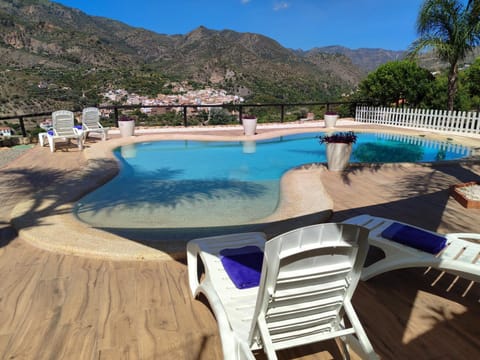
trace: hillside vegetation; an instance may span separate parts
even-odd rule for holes
[[[105,18],[89,16],[82,12],[50,1],[16,0],[0,1],[0,55],[3,60],[0,66],[0,115],[44,111],[60,107],[76,107],[99,102],[98,94],[109,89],[121,88],[147,95],[168,91],[164,86],[172,81],[187,81],[194,87],[212,86],[225,89],[231,93],[240,95],[252,101],[290,102],[295,101],[322,101],[336,98],[341,94],[355,88],[364,73],[344,55],[322,53],[317,51],[300,53],[283,47],[277,42],[259,34],[234,32],[229,30],[215,31],[200,27],[185,35],[162,35]]]
[[[211,87],[224,89],[231,94],[239,95],[251,102],[298,102],[338,100],[344,94],[352,93],[366,74],[386,62],[403,57],[404,52],[379,49],[359,49],[353,50],[338,46],[315,48],[308,51],[286,49],[274,40],[259,34],[234,32],[230,30],[216,31],[201,26],[185,35],[165,35],[134,27],[106,18],[90,16],[80,11],[46,0],[0,0],[0,116],[47,111],[60,108],[74,108],[101,103],[100,94],[113,89],[123,88],[141,95],[153,96],[172,91],[171,82],[187,82],[193,88]],[[426,57],[430,69],[442,66]]]

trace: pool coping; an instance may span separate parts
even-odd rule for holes
[[[11,222],[19,233],[20,237],[35,246],[46,250],[88,257],[117,260],[160,260],[185,257],[184,243],[180,242],[171,246],[164,246],[161,250],[92,227],[78,220],[73,214],[74,202],[57,206],[54,210],[40,216],[30,211],[34,203],[42,202],[41,207],[48,208],[51,203],[48,199],[33,198],[18,204],[11,213]],[[252,231],[262,226],[270,237],[282,232],[291,225],[327,221],[333,212],[333,200],[326,192],[320,179],[321,172],[327,170],[324,164],[311,164],[290,170],[281,179],[281,200],[277,211],[268,217],[252,224]],[[77,199],[113,178],[118,172],[118,163],[113,154],[113,150],[119,146],[141,142],[164,140],[234,141],[260,140],[301,133],[326,131],[325,127],[313,125],[309,127],[272,127],[269,131],[252,136],[213,134],[200,134],[164,131],[156,133],[142,132],[132,138],[115,138],[90,144],[82,151],[87,161],[86,173],[91,168],[98,167],[100,162],[109,161],[111,166],[107,166],[101,176],[93,181],[87,178],[85,186],[77,195]],[[382,129],[360,128],[347,123],[344,127],[339,126],[333,130],[352,130],[362,132],[384,132],[411,135],[423,134],[426,138],[439,139],[451,138],[465,145],[465,139],[472,140],[471,146],[478,145],[478,139],[450,134],[442,134],[425,131],[386,127]],[[402,163],[401,166],[424,166],[425,162],[421,164]],[[367,167],[371,164],[356,164],[354,166]],[[393,164],[375,164],[374,166],[389,166]]]

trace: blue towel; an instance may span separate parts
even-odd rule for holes
[[[432,254],[436,254],[442,250],[446,245],[446,238],[442,236],[438,235],[410,226],[394,222],[381,233],[383,237],[391,240]]]
[[[48,130],[47,133],[52,136],[54,135],[54,131],[52,130]]]
[[[256,246],[244,246],[246,247],[231,249],[224,249],[220,251],[221,261],[227,274],[238,289],[245,289],[257,286],[259,285],[263,260],[263,252]]]

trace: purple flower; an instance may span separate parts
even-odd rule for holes
[[[346,144],[355,143],[357,139],[357,137],[352,130],[348,132],[338,132],[331,134],[320,136],[318,137],[319,139],[320,144],[327,143],[348,143]]]

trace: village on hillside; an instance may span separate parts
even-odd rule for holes
[[[227,94],[226,90],[209,88],[194,90],[188,89],[179,84],[174,89],[176,94],[158,94],[156,98],[151,98],[147,96],[142,96],[134,93],[130,93],[126,90],[122,89],[111,90],[102,94],[106,101],[103,105],[109,105],[115,103],[125,105],[146,105],[140,109],[145,113],[150,113],[154,110],[148,106],[166,106],[197,105],[218,105],[230,103],[237,104],[245,101],[241,96]]]

